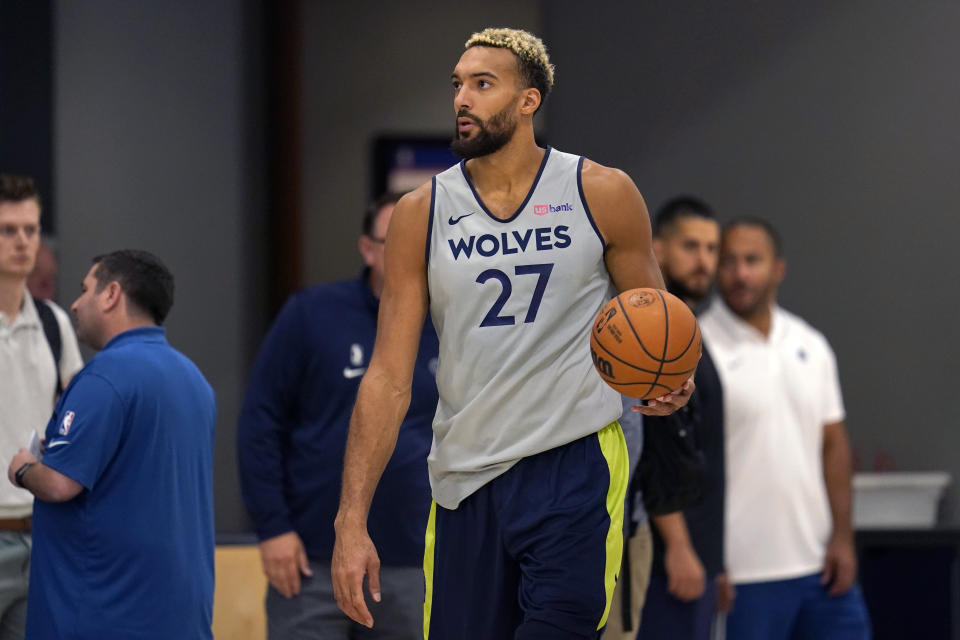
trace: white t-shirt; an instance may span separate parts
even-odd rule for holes
[[[33,300],[26,291],[21,309],[11,324],[5,313],[0,312],[0,457],[5,469],[19,449],[29,445],[32,430],[42,436],[54,406],[57,379],[55,363]],[[49,303],[58,322],[61,338],[60,376],[64,386],[83,365],[76,337],[67,313],[55,304]],[[0,518],[17,518],[29,516],[32,511],[33,497],[28,491],[15,487],[7,481],[0,483]]]
[[[774,306],[771,330],[768,338],[730,311],[719,299],[698,320],[722,381],[726,438],[726,526],[725,545],[726,567],[733,582],[742,583],[790,579],[819,572],[823,567],[825,548],[832,531],[832,521],[823,473],[823,427],[843,420],[845,416],[834,353],[823,335],[796,315]]]

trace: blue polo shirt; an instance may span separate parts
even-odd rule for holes
[[[113,338],[71,381],[46,428],[46,451],[42,462],[85,487],[74,499],[59,504],[35,500],[33,542],[26,635],[33,640],[122,638],[131,640],[210,639],[214,577],[214,544],[212,464],[216,407],[213,390],[193,363],[167,343],[163,328],[151,327],[128,331]]]

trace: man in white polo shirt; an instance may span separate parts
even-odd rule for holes
[[[859,588],[855,585],[856,565],[851,518],[851,454],[844,424],[845,415],[834,353],[824,336],[797,316],[775,305],[777,289],[786,271],[779,236],[768,222],[754,218],[739,218],[726,226],[723,233],[717,282],[722,298],[698,319],[722,381],[726,432],[727,484],[725,542],[726,567],[738,593],[727,623],[728,640],[864,640],[870,637],[870,626]]]
[[[26,282],[34,266],[40,242],[40,205],[38,193],[31,178],[0,173],[0,453],[8,462],[20,448],[29,444],[33,430],[41,434],[52,412],[56,397],[82,365],[77,341],[68,316],[61,308],[48,301],[35,301],[27,290]],[[0,640],[22,639],[24,635],[31,538],[30,531],[33,497],[29,492],[6,483],[0,483]],[[59,362],[56,362],[51,341],[59,340]],[[48,339],[46,331],[52,331],[55,337]]]

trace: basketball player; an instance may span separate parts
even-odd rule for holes
[[[372,600],[380,601],[379,559],[366,529],[367,510],[408,404],[420,329],[429,307],[440,341],[437,381],[440,399],[433,426],[434,440],[428,463],[434,501],[426,533],[424,635],[431,640],[470,640],[598,638],[606,619],[620,561],[627,462],[623,436],[617,421],[622,411],[620,396],[594,372],[587,340],[594,317],[615,289],[664,286],[651,247],[650,226],[644,200],[625,173],[535,143],[532,120],[553,85],[553,70],[541,41],[525,31],[489,28],[470,37],[451,77],[457,127],[452,149],[465,159],[399,201],[388,232],[385,279],[375,351],[358,393],[349,434],[332,569],[335,596],[341,609],[360,623],[374,625],[361,588],[366,575]],[[682,389],[638,409],[648,415],[666,415],[685,405],[694,387],[689,380]]]

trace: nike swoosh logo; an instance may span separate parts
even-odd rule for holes
[[[450,225],[454,225],[464,218],[474,214],[476,212],[470,212],[472,213],[465,214],[455,218],[451,216],[448,221],[449,226]]]
[[[346,379],[352,379],[363,375],[366,369],[365,367],[353,368],[347,367],[343,369],[343,374]]]
[[[58,440],[52,442],[44,448],[49,449],[51,449],[60,446],[70,444],[70,441],[62,440]]]

